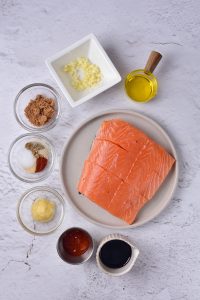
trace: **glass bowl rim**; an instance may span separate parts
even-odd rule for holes
[[[46,179],[47,178],[48,178],[51,173],[53,169],[55,164],[56,154],[55,148],[51,141],[45,136],[35,133],[27,133],[17,137],[11,144],[9,148],[8,155],[8,162],[9,168],[11,172],[15,177],[24,182],[29,183],[36,183]],[[13,170],[11,160],[11,152],[15,144],[19,141],[25,137],[32,137],[30,136],[36,137],[40,139],[43,139],[47,141],[51,148],[52,156],[52,164],[50,169],[44,175],[37,179],[33,180],[31,180],[23,178],[20,176]]]
[[[49,130],[55,126],[58,121],[58,120],[61,115],[60,98],[61,98],[59,93],[51,86],[47,84],[43,83],[33,83],[28,85],[27,85],[20,90],[16,96],[14,102],[14,114],[17,121],[23,128],[30,132],[44,132]],[[34,125],[26,125],[21,119],[17,111],[17,105],[19,101],[20,96],[26,91],[34,87],[41,87],[49,89],[55,95],[57,106],[57,112],[54,119],[51,124],[45,126],[37,127],[38,128],[32,126]]]
[[[47,235],[54,232],[54,231],[58,229],[58,228],[62,223],[64,218],[65,210],[65,203],[64,199],[58,191],[54,189],[47,186],[37,186],[29,189],[21,195],[17,205],[17,218],[19,222],[23,229],[24,229],[29,233],[34,234],[32,235],[42,236]],[[46,232],[41,232],[33,231],[30,229],[24,224],[20,215],[20,208],[22,203],[28,195],[36,191],[47,191],[55,195],[60,201],[61,204],[62,202],[62,213],[59,220],[58,224],[52,229]]]

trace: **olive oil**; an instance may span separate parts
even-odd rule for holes
[[[157,79],[156,78],[153,74],[153,72],[158,64],[162,57],[162,56],[159,52],[153,51],[152,51],[147,61],[145,68],[133,71],[129,74],[127,76],[125,80],[125,89],[127,94],[131,99],[136,101],[139,102],[146,102],[150,100],[154,97],[156,96],[158,87]]]
[[[157,91],[157,81],[154,75],[150,73],[146,74],[143,70],[136,70],[127,75],[125,83],[125,87],[127,95],[133,100],[137,101],[138,102],[146,102],[153,98],[156,95]]]

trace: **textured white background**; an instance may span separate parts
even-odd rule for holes
[[[159,0],[82,1],[78,0],[36,1],[0,0],[0,168],[0,300],[30,300],[34,299],[51,300],[109,299],[165,300],[200,299],[200,258],[199,253],[200,233],[200,206],[199,191],[200,169],[200,90],[199,86],[200,36],[200,2],[196,0],[181,1]],[[81,38],[91,32],[95,33],[123,77],[130,70],[143,66],[151,49],[163,52],[163,59],[156,72],[160,85],[159,93],[156,99],[146,105],[139,105],[128,100],[125,95],[122,82],[99,96],[75,109],[71,108],[66,99],[62,99],[63,114],[57,126],[46,134],[54,143],[59,157],[63,145],[78,124],[93,113],[112,108],[128,108],[141,112],[155,119],[165,128],[176,143],[181,162],[181,169],[178,188],[168,208],[158,217],[141,228],[122,232],[130,236],[142,251],[133,271],[121,278],[111,278],[101,273],[97,268],[94,259],[81,266],[70,266],[60,260],[56,252],[56,242],[62,231],[71,226],[81,226],[89,230],[97,242],[111,231],[88,223],[67,205],[65,219],[61,227],[53,234],[43,237],[35,237],[25,232],[18,223],[16,217],[16,204],[22,193],[33,185],[22,183],[10,174],[7,164],[7,154],[10,143],[21,134],[26,132],[16,123],[13,112],[13,101],[18,91],[27,84],[35,82],[45,82],[57,88],[44,63],[44,59]],[[58,173],[58,163],[56,169],[43,184],[50,185],[62,193]]]

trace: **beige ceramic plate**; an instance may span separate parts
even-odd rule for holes
[[[159,214],[167,205],[170,201],[177,184],[178,178],[178,163],[177,161],[164,183],[154,197],[143,208],[138,215],[134,223],[130,225],[113,216],[83,196],[78,194],[76,187],[83,167],[84,162],[88,155],[92,142],[99,127],[103,120],[119,118],[132,124],[142,130],[153,139],[164,147],[177,160],[177,154],[174,146],[171,140],[165,131],[155,122],[149,118],[133,111],[119,110],[117,111],[112,111],[99,114],[83,123],[73,134],[64,147],[61,159],[61,166],[60,171],[63,187],[69,201],[76,210],[84,217],[88,220],[99,225],[118,229],[138,227],[149,221]]]

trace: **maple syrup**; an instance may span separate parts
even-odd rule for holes
[[[63,260],[67,261],[69,259],[69,255],[71,257],[78,257],[83,255],[90,248],[92,241],[90,235],[84,230],[80,228],[73,228],[66,230],[60,237],[58,241],[58,250],[59,254]]]

